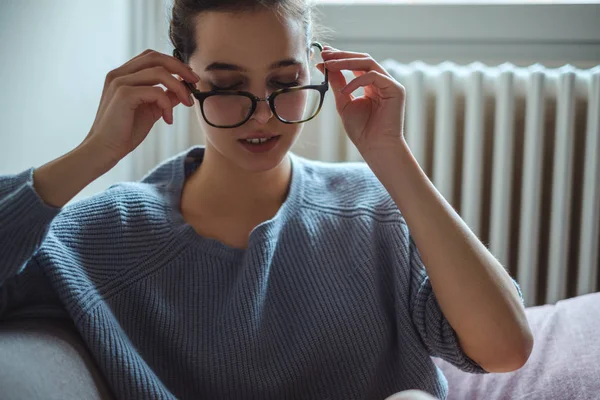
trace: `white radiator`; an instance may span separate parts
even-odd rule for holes
[[[477,63],[465,66],[448,63],[433,66],[418,62],[406,65],[387,60],[381,63],[407,90],[405,136],[418,161],[438,189],[455,208],[471,228],[518,281],[522,287],[527,305],[550,303],[577,295],[597,291],[599,287],[600,203],[600,67],[581,71],[568,65],[558,69],[547,69],[540,65],[521,68],[508,64],[492,67]],[[333,96],[329,95],[321,113],[309,129],[320,133],[312,139],[317,146],[317,158],[330,161],[361,160],[360,156],[344,133],[333,103]]]

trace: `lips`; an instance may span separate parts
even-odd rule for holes
[[[261,141],[255,140],[259,143],[253,143],[248,141],[244,139],[240,139],[239,142],[248,152],[257,154],[262,153],[266,153],[274,149],[279,141],[282,135],[277,135],[267,140]]]
[[[276,136],[266,137],[261,137],[242,139],[238,139],[239,142],[244,143],[261,144],[270,142],[278,139],[281,135],[274,135]]]
[[[266,132],[255,132],[246,137],[240,139],[238,140],[256,139],[260,139],[265,138],[269,139],[274,137],[279,136],[279,135]]]

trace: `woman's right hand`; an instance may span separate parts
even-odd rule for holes
[[[88,135],[79,146],[68,153],[35,169],[34,176],[34,187],[41,199],[50,206],[62,207],[89,184],[112,168],[123,158],[137,147],[147,136],[154,123],[161,117],[169,124],[173,124],[173,108],[181,103],[192,107],[194,103],[188,88],[179,80],[183,79],[194,84],[200,80],[186,64],[175,58],[152,50],[146,50],[123,65],[107,74],[97,115]],[[154,85],[162,84],[167,90]],[[172,75],[177,74],[177,78]]]
[[[181,79],[185,80],[194,84],[199,81],[198,76],[185,64],[174,57],[149,49],[140,54],[121,66],[109,72],[106,77],[98,111],[95,120],[89,133],[81,145],[90,145],[98,155],[116,164],[139,145],[147,136],[152,127],[161,116],[168,124],[173,124],[173,108],[181,103],[191,107],[194,103],[193,98]],[[167,90],[162,89],[158,84],[162,84]],[[178,75],[177,79],[173,74]]]

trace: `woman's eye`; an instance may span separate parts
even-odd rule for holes
[[[235,90],[238,86],[242,85],[240,83],[232,85],[226,86],[218,86],[210,82],[211,90],[219,90],[223,91],[228,90]]]
[[[234,90],[239,90],[242,83],[235,84],[226,86],[224,85],[218,86],[214,83],[210,83],[211,90],[221,91]],[[279,88],[285,88],[292,87],[300,85],[299,81],[295,80],[297,81],[288,82],[272,81],[272,85]]]
[[[276,86],[285,87],[290,87],[299,86],[299,82],[298,81],[288,82],[279,82],[275,81],[274,83]]]

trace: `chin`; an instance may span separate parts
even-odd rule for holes
[[[256,173],[266,172],[274,169],[280,165],[285,158],[287,154],[294,142],[294,137],[291,135],[281,135],[274,147],[265,152],[255,153],[249,151],[241,144],[237,142],[221,143],[215,146],[222,155],[231,162],[235,164],[238,168],[247,172]]]

